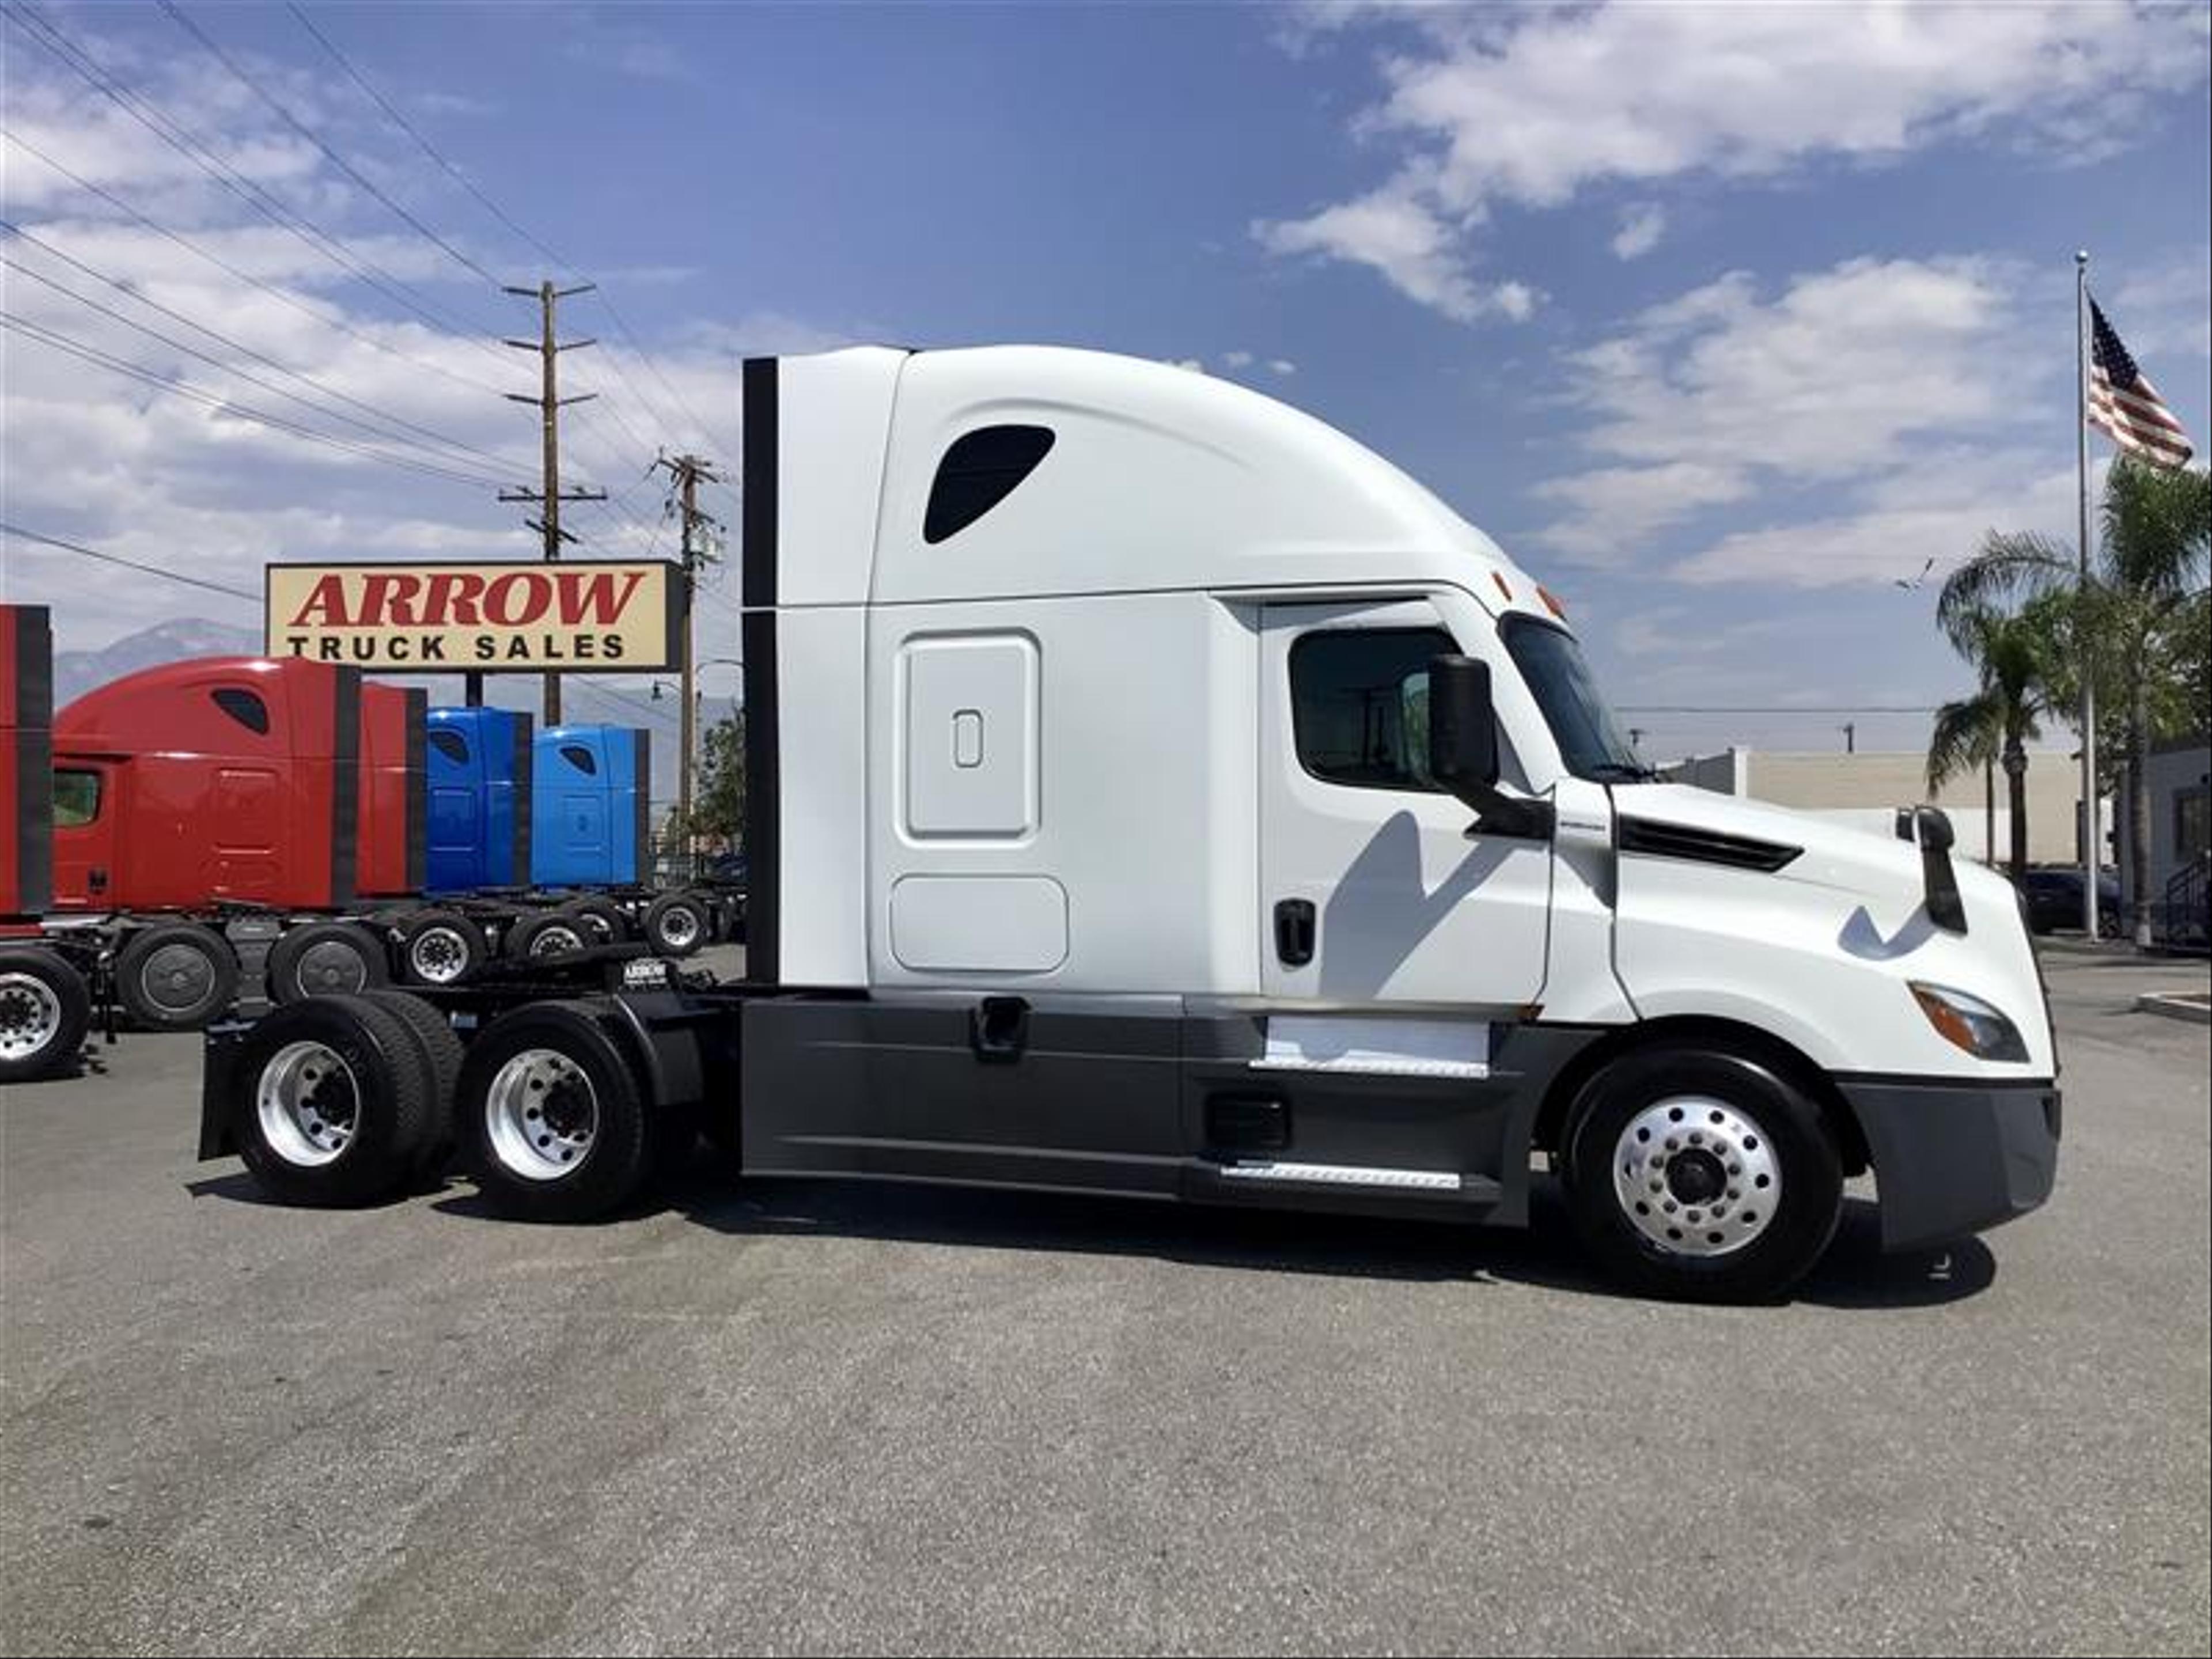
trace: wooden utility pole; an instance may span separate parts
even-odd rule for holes
[[[542,534],[545,560],[557,561],[562,543],[577,539],[560,527],[560,507],[564,501],[605,500],[604,489],[581,488],[563,492],[559,481],[558,410],[563,404],[582,402],[597,394],[588,393],[562,398],[557,392],[557,360],[561,352],[596,343],[589,338],[562,343],[556,340],[555,321],[557,300],[592,290],[592,283],[557,289],[549,279],[535,288],[507,286],[506,292],[539,301],[542,332],[538,341],[508,338],[504,343],[517,349],[538,352],[541,357],[541,392],[537,396],[505,393],[510,400],[537,405],[541,410],[543,452],[541,488],[501,490],[500,501],[542,503],[541,517],[525,522]],[[562,723],[561,677],[550,671],[544,677],[544,720],[547,729]]]
[[[679,643],[681,699],[678,817],[687,855],[694,849],[692,816],[697,703],[691,610],[698,568],[714,558],[714,537],[720,523],[698,507],[696,494],[699,483],[720,481],[712,462],[693,454],[658,458],[653,467],[669,472],[681,516],[682,601],[683,622]]]

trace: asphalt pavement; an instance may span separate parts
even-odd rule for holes
[[[96,1076],[8,1091],[0,1103],[0,1648],[8,1652],[1350,1651],[2205,1652],[2212,1642],[2212,1306],[2207,1029],[2134,1011],[2142,989],[2203,988],[2206,970],[2063,949],[2047,957],[2065,1066],[2067,1133],[2057,1194],[2042,1212],[1951,1249],[1884,1259],[1863,1190],[1830,1256],[1787,1304],[1735,1310],[1658,1305],[1612,1295],[1579,1262],[1554,1200],[1528,1234],[944,1191],[729,1182],[703,1163],[660,1208],[590,1229],[525,1226],[490,1218],[463,1182],[367,1212],[307,1212],[261,1202],[234,1161],[195,1164],[198,1041],[128,1036]]]

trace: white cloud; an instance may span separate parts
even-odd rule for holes
[[[1240,369],[1249,367],[1255,360],[1254,354],[1248,350],[1229,350],[1222,354],[1221,360],[1224,366],[1231,369]]]
[[[1752,483],[1745,470],[1698,461],[1679,461],[1645,466],[1596,468],[1546,481],[1531,490],[1538,499],[1565,504],[1567,513],[1540,532],[1539,539],[1553,550],[1581,563],[1603,565],[1620,562],[1655,532],[1706,507],[1740,501],[1751,493]]]
[[[1662,532],[1673,532],[1663,574],[1674,581],[1816,590],[1912,579],[1933,558],[1933,582],[1973,552],[1990,529],[2039,531],[2070,544],[2077,505],[2069,444],[2046,442],[2047,412],[2067,380],[2065,359],[2041,349],[2044,288],[2034,274],[1995,260],[1856,261],[1797,277],[1770,295],[1737,272],[1645,311],[1623,333],[1570,357],[1571,395],[1593,418],[1581,441],[1595,463],[1540,483],[1530,493],[1566,508],[1536,539],[1574,562],[1594,566],[1647,565]],[[1684,543],[1681,528],[1723,506],[1745,527]],[[1660,636],[1627,625],[1618,647],[1633,655]],[[2093,496],[2107,462],[2093,465]]]
[[[1255,224],[1261,244],[1279,254],[1322,254],[1371,266],[1409,297],[1462,322],[1511,307],[1484,303],[1473,235],[1496,203],[1557,209],[1594,184],[1658,181],[1694,173],[1765,177],[1826,158],[1885,162],[1921,146],[1958,139],[2045,143],[2071,157],[2111,153],[2124,144],[2147,98],[2195,88],[2204,78],[2212,21],[2202,7],[2080,5],[1880,7],[1614,4],[1502,12],[1338,6],[1307,14],[1310,28],[1362,27],[1382,12],[1393,31],[1412,23],[1418,45],[1382,56],[1383,98],[1354,120],[1357,137],[1398,140],[1404,159],[1382,185],[1300,218]]]
[[[1861,260],[1798,276],[1770,298],[1747,273],[1732,273],[1639,314],[1623,333],[1567,356],[1569,398],[1592,417],[1579,442],[1599,463],[1544,482],[1532,493],[1569,507],[1538,539],[1568,557],[1596,563],[1626,562],[1655,534],[1712,507],[1738,503],[1771,486],[1849,483],[1889,471],[1963,426],[2001,429],[2023,416],[2011,355],[1997,348],[2008,321],[2014,273],[1990,260]]]
[[[2171,396],[2187,374],[2194,374],[2200,398],[2205,385],[2206,359],[2212,358],[2212,307],[2208,307],[2208,295],[2212,295],[2212,246],[2201,246],[2187,253],[2143,268],[2118,273],[2108,299],[2097,270],[2093,267],[2092,280],[2108,319],[2154,380]],[[2171,362],[2172,357],[2193,359],[2186,363]]]
[[[1620,216],[1620,227],[1610,245],[1617,258],[1625,261],[1636,259],[1652,251],[1662,239],[1667,228],[1667,216],[1664,208],[1656,204],[1642,204],[1625,209]]]
[[[2072,468],[2036,472],[2033,455],[2014,451],[1997,458],[2010,478],[1948,477],[1939,466],[1914,467],[1893,501],[1877,490],[1853,512],[1733,532],[1674,566],[1668,573],[1676,580],[1696,584],[1754,582],[1814,588],[1884,582],[1917,575],[1929,557],[1937,560],[1931,583],[1976,550],[1990,529],[2040,531],[2068,541],[2076,512],[2076,477]]]
[[[9,258],[120,314],[112,317],[13,270],[6,275],[9,312],[76,343],[356,445],[463,475],[439,479],[299,438],[94,366],[23,333],[0,335],[7,508],[11,521],[179,574],[258,593],[262,563],[276,558],[532,556],[538,541],[495,487],[536,481],[535,417],[496,394],[533,387],[534,362],[489,337],[529,314],[522,302],[466,290],[478,280],[353,188],[240,88],[191,56],[141,57],[86,28],[77,37],[187,130],[351,252],[413,286],[471,326],[452,329],[412,318],[296,237],[259,217],[156,137],[28,52],[9,62],[9,130],[264,287],[254,287],[137,223],[12,144],[1,157],[15,222],[129,291],[121,293],[21,237],[2,243]],[[639,259],[639,270],[596,272],[647,333],[644,358],[612,333],[590,296],[569,301],[563,323],[602,343],[562,358],[562,390],[598,393],[563,416],[564,481],[605,485],[615,499],[563,514],[587,556],[666,553],[671,542],[646,465],[660,444],[735,462],[738,353],[818,349],[854,337],[773,312],[648,326],[670,302],[635,297],[665,274]],[[61,648],[94,647],[161,619],[197,613],[252,625],[256,605],[13,539],[0,556],[8,598],[52,605]],[[246,61],[367,174],[434,191],[422,214],[432,223],[483,221],[347,86],[248,58]],[[140,305],[134,294],[207,325],[270,362]],[[702,629],[733,624],[726,599],[702,611]],[[163,344],[123,319],[173,337]]]
[[[1485,297],[1467,272],[1450,227],[1410,191],[1392,187],[1323,210],[1303,220],[1254,223],[1253,232],[1270,252],[1283,255],[1314,254],[1368,265],[1409,298],[1461,321],[1471,321],[1486,312]]]
[[[1291,360],[1278,357],[1268,360],[1267,367],[1278,376],[1288,377],[1297,373],[1297,365]]]
[[[1206,373],[1203,360],[1196,358],[1171,358],[1160,360],[1169,366],[1200,374]]]

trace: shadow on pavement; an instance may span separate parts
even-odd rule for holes
[[[897,1243],[1114,1256],[1148,1256],[1194,1266],[1411,1282],[1521,1284],[1607,1297],[1624,1295],[1589,1266],[1575,1240],[1554,1182],[1540,1179],[1532,1197],[1530,1227],[1519,1230],[1272,1211],[1176,1206],[1109,1198],[805,1180],[732,1182],[704,1158],[644,1212],[669,1211],[708,1229],[737,1237],[860,1238]],[[1995,1281],[1996,1257],[1978,1238],[1899,1256],[1881,1254],[1875,1205],[1850,1197],[1830,1251],[1788,1299],[1843,1310],[1898,1310],[1939,1305],[1977,1295]],[[452,1189],[430,1207],[461,1219],[497,1220],[496,1212],[471,1188]]]

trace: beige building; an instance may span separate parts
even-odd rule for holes
[[[1994,802],[1986,796],[1982,772],[1954,779],[1932,798],[1924,786],[1925,755],[1914,752],[1770,752],[1733,747],[1713,756],[1694,757],[1661,769],[1673,780],[1849,821],[1880,833],[1889,833],[1895,807],[1933,799],[1949,812],[1962,854],[1988,860],[1986,837],[1993,829],[1996,860],[2008,857],[2010,826],[2006,781],[2000,769],[1994,775]],[[2063,749],[2030,749],[2026,781],[2029,859],[2033,863],[2078,862],[2076,832],[2080,763]]]

